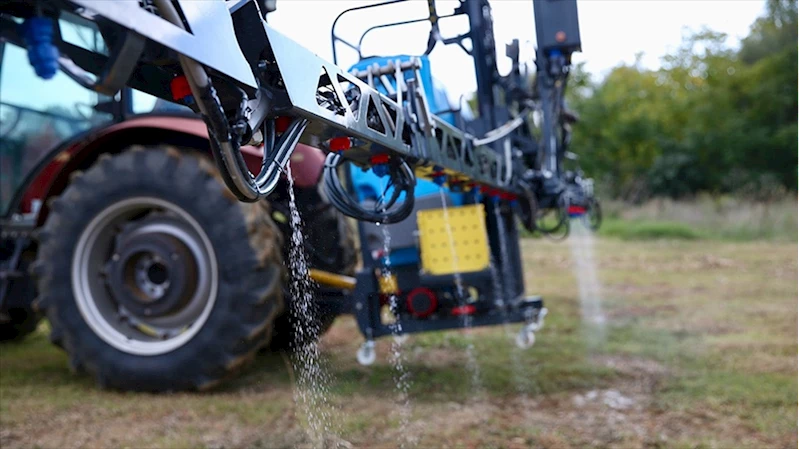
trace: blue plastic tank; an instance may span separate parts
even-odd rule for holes
[[[433,78],[428,56],[420,56],[421,64],[420,74],[422,85],[428,101],[430,111],[452,125],[457,126],[455,114],[451,112],[440,114],[436,113],[453,109],[442,83]],[[386,184],[386,178],[379,177],[370,170],[364,172],[355,168],[351,173],[352,181],[357,193],[358,200],[362,201],[366,199],[377,199]],[[362,60],[350,67],[350,71],[354,69],[363,70],[376,63],[381,66],[386,65],[391,61],[405,62],[411,60],[412,56],[405,55],[388,57],[373,57]],[[439,186],[431,181],[421,179],[417,179],[417,185],[415,189],[415,197],[419,197],[434,194],[438,195]],[[447,192],[455,205],[463,205],[462,194]],[[404,73],[406,79],[413,79],[413,72],[408,71]],[[388,94],[380,84],[377,90],[384,94]],[[392,80],[392,87],[396,89],[396,84],[392,77],[388,77]]]

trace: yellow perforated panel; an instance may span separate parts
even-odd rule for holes
[[[485,212],[482,204],[452,207],[447,209],[448,223],[443,209],[433,209],[417,211],[417,217],[421,257],[423,270],[434,275],[441,275],[479,271],[486,269],[489,265],[489,249],[485,224]],[[452,246],[450,242],[454,243],[454,259]],[[448,227],[450,228],[452,237],[450,238]]]

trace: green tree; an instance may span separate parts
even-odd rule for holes
[[[611,194],[634,200],[653,195],[686,196],[700,191],[723,192],[761,189],[775,184],[795,190],[797,162],[797,76],[796,1],[769,0],[765,15],[757,20],[738,51],[724,47],[725,35],[706,29],[686,36],[682,45],[676,52],[663,58],[661,70],[651,71],[642,69],[638,63],[616,67],[602,82],[590,87],[588,92],[570,93],[573,107],[580,113],[583,120],[575,129],[574,146],[576,152],[581,153],[585,168],[607,186]]]

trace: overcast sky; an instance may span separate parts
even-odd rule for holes
[[[728,45],[736,46],[747,33],[751,24],[765,10],[764,0],[578,0],[578,7],[583,50],[573,58],[574,62],[586,61],[586,68],[597,76],[623,62],[632,63],[637,53],[642,51],[644,67],[658,68],[660,57],[679,46],[685,29],[698,30],[704,26],[729,35]],[[277,0],[277,11],[269,15],[270,24],[327,60],[332,61],[330,30],[333,21],[340,12],[351,7],[376,2],[364,0]],[[516,38],[532,47],[536,44],[532,0],[493,0],[492,5],[497,46],[501,56],[498,61],[501,74],[509,69],[509,60],[504,57],[504,44]],[[476,88],[471,59],[455,46],[436,49],[431,56],[431,66],[435,76],[445,83],[453,97],[471,92]],[[341,19],[336,30],[355,41],[368,26],[399,20],[425,17],[426,1],[412,0],[406,4],[375,8],[368,12],[352,13],[352,20]],[[405,26],[370,34],[365,43],[373,54],[387,55],[405,53],[418,54],[424,51],[429,24]],[[442,21],[442,34],[449,36],[465,31],[467,23],[459,18]],[[346,69],[356,61],[354,53],[340,45],[339,64]],[[438,0],[439,15],[452,11],[458,2]]]
[[[652,68],[659,67],[659,57],[680,45],[684,26],[697,31],[703,26],[730,34],[729,45],[738,45],[739,39],[747,34],[751,24],[764,10],[764,0],[578,0],[578,5],[583,51],[575,55],[574,62],[585,61],[589,71],[598,76],[622,62],[632,63],[637,52],[644,52],[643,65]],[[368,0],[277,0],[277,11],[269,15],[269,24],[327,60],[332,61],[330,30],[333,21],[340,12],[352,6],[376,3]],[[71,108],[77,100],[94,103],[93,95],[60,73],[53,80],[43,82],[34,75],[24,50],[10,46],[5,52],[4,76],[0,88],[3,101],[40,108],[57,104]],[[532,51],[535,43],[535,29],[533,23],[533,0],[492,0],[500,74],[505,74],[509,68],[509,61],[504,55],[504,45],[516,37]],[[432,73],[447,86],[449,97],[455,104],[461,95],[470,95],[476,88],[471,58],[455,46],[437,47],[431,56]],[[392,28],[371,34],[365,43],[367,53],[384,55],[421,54],[425,48],[429,24],[425,22],[418,25]],[[371,9],[348,20],[342,19],[337,28],[345,38],[356,40],[365,29],[371,26],[392,21],[426,17],[426,0],[412,0],[401,4]],[[454,36],[467,30],[469,25],[461,18],[441,20],[442,35]],[[346,69],[357,60],[354,52],[341,48],[339,65]],[[437,0],[440,16],[451,12],[458,4],[458,0]],[[142,105],[150,107],[154,100],[143,101]]]

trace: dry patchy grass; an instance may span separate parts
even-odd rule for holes
[[[418,335],[408,341],[404,355],[411,374],[412,415],[410,429],[420,447],[562,448],[567,447],[723,447],[784,448],[797,446],[797,282],[797,245],[765,242],[656,241],[630,242],[600,239],[595,250],[608,322],[604,342],[592,345],[581,323],[580,307],[568,242],[557,244],[542,240],[523,241],[528,290],[544,295],[550,315],[535,347],[523,353],[514,350],[502,328],[480,329],[473,333],[486,396],[475,400],[465,365],[465,336],[459,331]],[[144,395],[100,391],[85,378],[69,373],[65,355],[48,343],[44,325],[37,334],[20,344],[0,346],[0,447],[137,447],[277,448],[309,445],[292,394],[291,378],[281,355],[264,354],[236,380],[209,394]],[[400,437],[392,367],[388,359],[390,339],[378,343],[378,361],[371,367],[360,367],[353,358],[360,339],[353,320],[342,317],[322,341],[322,349],[333,376],[331,400],[336,409],[334,423],[341,439],[354,447],[397,447]],[[518,395],[511,358],[518,357],[528,395]]]

